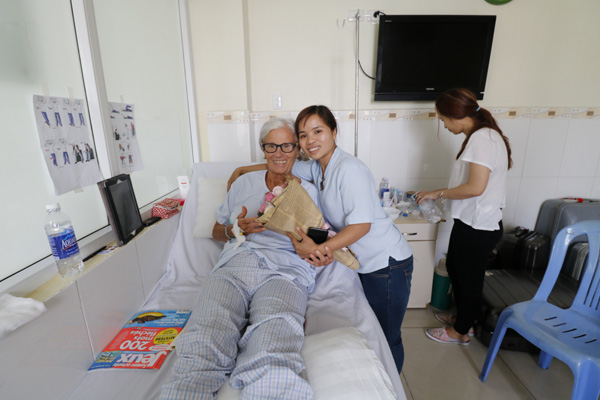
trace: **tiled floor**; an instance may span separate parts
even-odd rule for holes
[[[526,399],[546,400],[551,399],[570,399],[574,377],[567,365],[554,358],[548,371],[537,367],[537,355],[519,352],[500,350],[485,383],[480,382],[478,378],[487,353],[487,347],[473,336],[470,346],[460,346],[436,343],[426,337],[424,333],[425,328],[443,326],[435,317],[430,309],[409,309],[403,323],[402,333],[405,350],[405,361],[401,377],[408,400],[424,400],[483,399],[487,400]]]

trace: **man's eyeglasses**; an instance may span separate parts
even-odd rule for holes
[[[286,153],[290,153],[294,150],[297,145],[297,143],[285,143],[281,144],[267,143],[263,143],[261,146],[264,151],[268,153],[275,153],[277,150],[277,148],[281,148],[282,152]]]

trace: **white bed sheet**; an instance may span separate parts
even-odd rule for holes
[[[191,188],[182,211],[179,224],[172,248],[166,273],[160,279],[148,300],[141,309],[159,308],[166,309],[194,309],[205,279],[218,259],[222,246],[211,239],[194,238],[192,233],[194,229],[197,200],[196,186],[195,182],[199,176],[210,178],[227,178],[239,163],[220,163],[198,163],[193,166]],[[369,345],[375,352],[388,374],[398,399],[407,399],[390,350],[384,335],[376,318],[366,299],[357,274],[341,264],[336,262],[318,271],[316,288],[309,297],[306,319],[306,335],[311,335],[342,327],[356,327],[365,337]],[[103,399],[107,398],[141,400],[158,398],[161,385],[169,379],[173,363],[177,356],[173,351],[159,370],[99,370],[89,371],[79,384],[69,395],[68,399]]]

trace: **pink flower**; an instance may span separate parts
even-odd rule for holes
[[[281,186],[275,186],[272,191],[272,194],[275,196],[273,197],[280,195],[283,191],[283,187]]]
[[[264,199],[264,202],[271,202],[276,196],[277,195],[271,192],[267,192]]]
[[[262,216],[269,207],[270,206],[272,206],[271,202],[274,198],[282,193],[284,188],[287,186],[287,182],[286,182],[280,186],[275,186],[271,192],[266,192],[265,197],[261,206],[257,213],[259,217]]]

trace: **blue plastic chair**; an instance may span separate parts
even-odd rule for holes
[[[508,327],[513,329],[541,350],[538,365],[544,369],[549,368],[553,356],[569,365],[574,375],[574,385],[571,398],[585,400],[598,399],[600,392],[600,267],[598,266],[600,249],[600,221],[583,221],[567,227],[560,231],[554,241],[548,266],[540,286],[532,300],[518,303],[508,307],[501,313],[479,378],[482,382],[486,380]],[[570,308],[563,309],[548,303],[547,299],[558,277],[570,243],[581,234],[587,235],[589,246],[588,262],[577,293]]]

